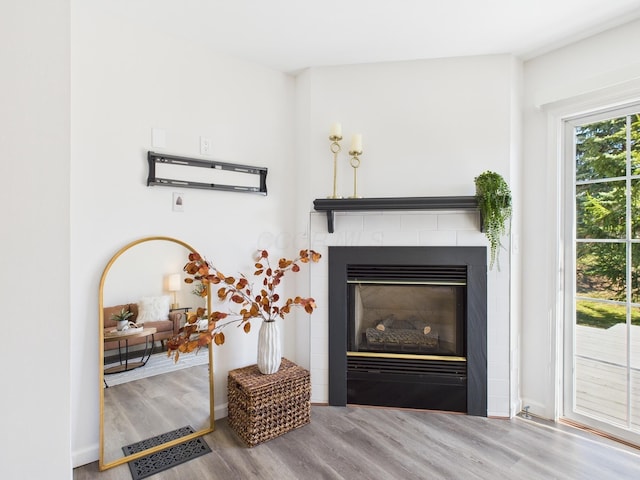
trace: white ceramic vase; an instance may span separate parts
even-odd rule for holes
[[[263,321],[259,330],[257,364],[259,371],[264,374],[272,374],[277,372],[280,366],[282,357],[281,346],[279,331],[276,321]]]
[[[118,320],[117,323],[117,331],[123,331],[127,329],[129,322],[128,320]]]

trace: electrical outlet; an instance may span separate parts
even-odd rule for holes
[[[174,212],[183,212],[184,210],[184,193],[180,192],[173,192],[173,204],[172,208]]]
[[[211,139],[204,137],[200,136],[200,153],[204,155],[209,155],[211,152]]]

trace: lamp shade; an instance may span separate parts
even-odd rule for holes
[[[177,274],[173,274],[169,276],[168,281],[168,290],[172,292],[179,291],[181,288],[181,276],[178,272]]]

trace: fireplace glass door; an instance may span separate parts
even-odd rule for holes
[[[349,281],[348,294],[349,311],[348,332],[348,351],[353,352],[363,352],[387,354],[408,354],[465,357],[465,284],[404,283],[372,281],[373,282]]]

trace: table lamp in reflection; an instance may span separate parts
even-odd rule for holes
[[[181,288],[181,275],[178,273],[169,276],[168,281],[168,290],[173,293],[173,302],[170,309],[176,309],[180,307],[177,301],[177,293]]]

